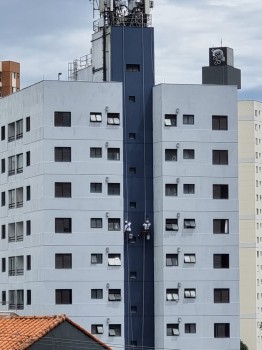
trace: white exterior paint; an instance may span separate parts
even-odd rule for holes
[[[6,160],[6,171],[0,175],[1,192],[6,192],[6,204],[0,208],[1,225],[6,225],[6,238],[1,240],[0,258],[6,258],[6,272],[1,272],[1,291],[7,291],[7,300],[9,290],[24,289],[24,310],[13,310],[22,315],[35,315],[66,314],[86,329],[91,330],[91,324],[103,324],[105,333],[97,336],[107,343],[120,345],[124,343],[124,273],[123,266],[108,266],[107,253],[119,253],[123,259],[123,164],[122,139],[123,135],[122,124],[122,83],[103,83],[44,81],[5,98],[0,101],[0,115],[1,125],[6,127],[6,139],[0,142],[1,158]],[[8,256],[24,256],[24,274],[17,276],[8,276]],[[8,209],[8,190],[21,187],[24,189],[23,204],[22,208]],[[8,177],[8,157],[23,152],[23,172]],[[8,223],[24,222],[23,240],[18,242],[8,242]],[[8,124],[23,118],[23,137],[12,142],[8,142]],[[54,198],[54,182],[71,182],[72,190],[72,198]],[[55,233],[55,217],[72,217],[72,234]],[[54,111],[71,111],[71,127],[54,127]],[[55,253],[72,253],[72,269],[55,269]],[[55,289],[72,289],[72,305],[55,305]],[[71,162],[54,162],[54,147],[72,147]],[[120,112],[120,125],[107,125],[106,105],[111,112]],[[108,196],[106,177],[111,182],[120,183],[120,196]],[[108,302],[107,288],[121,289],[122,301]],[[121,218],[121,230],[113,232],[107,229],[107,218]],[[121,337],[108,337],[108,324],[121,324],[122,332]],[[120,148],[120,161],[107,160],[107,147]],[[98,265],[91,264],[91,253],[103,253],[103,263]],[[102,123],[90,123],[90,112],[102,112]],[[90,158],[90,147],[102,147],[102,158]],[[90,193],[90,182],[102,182],[102,193]],[[103,228],[99,229],[90,228],[91,217],[103,219]],[[97,300],[91,299],[91,288],[103,289],[103,299]],[[26,290],[32,290],[32,305],[26,305]],[[31,220],[31,236],[26,236],[25,230],[26,220]],[[32,165],[25,167],[26,151],[30,151]],[[31,271],[26,271],[26,255],[31,255]],[[29,132],[24,131],[27,116],[30,116],[31,127]],[[31,185],[31,200],[26,201],[26,188]],[[2,311],[8,310],[8,304],[0,307]]]
[[[262,346],[262,330],[258,327],[262,320],[262,220],[262,208],[261,204],[262,194],[261,183],[262,177],[261,166],[262,160],[261,156],[262,148],[261,138],[262,126],[262,103],[255,101],[240,101],[238,105],[239,125],[239,188],[240,210],[240,279],[241,331],[241,338],[248,347],[249,350],[260,350]]]
[[[236,88],[231,86],[177,85],[161,84],[153,88],[153,104],[154,108],[153,123],[154,161],[154,196],[155,264],[155,347],[169,349],[205,349],[220,350],[230,349],[239,350],[239,270],[238,251],[239,247],[238,220],[237,114],[237,105]],[[230,269],[213,269],[213,257],[214,253],[227,253],[230,257]],[[228,218],[230,223],[229,234],[213,234],[213,218]],[[230,288],[230,303],[214,304],[213,295],[214,288]],[[228,150],[229,160],[228,165],[212,165],[212,149]],[[228,115],[228,131],[212,130],[212,115]],[[214,339],[214,323],[230,323],[230,338]],[[229,199],[213,199],[212,184],[229,184]],[[165,231],[165,218],[173,219],[178,218],[179,231]],[[164,125],[164,114],[177,114],[177,127],[168,127]],[[166,289],[179,288],[179,301],[166,301]],[[165,196],[165,183],[178,185],[178,196]],[[178,254],[179,258],[179,266],[166,266],[166,254]],[[179,323],[179,336],[167,336],[166,325]],[[165,161],[165,149],[177,149],[177,161]],[[184,288],[196,288],[196,299],[184,299]],[[197,262],[193,264],[184,264],[184,253],[195,253]],[[196,334],[186,334],[184,328],[185,323],[196,323]],[[195,125],[183,125],[183,114],[194,115]],[[195,159],[183,159],[183,149],[195,149]],[[195,194],[183,194],[183,184],[195,184]],[[183,223],[186,218],[195,220],[197,226],[193,229],[185,229]]]

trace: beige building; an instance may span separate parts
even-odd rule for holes
[[[240,301],[241,309],[240,332],[242,341],[247,345],[249,350],[258,350],[262,349],[262,332],[259,327],[262,320],[262,103],[254,101],[240,101],[239,104],[239,193],[240,221]]]
[[[15,92],[20,90],[20,63],[9,61],[0,61],[0,98],[11,94]]]

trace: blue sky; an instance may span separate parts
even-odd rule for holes
[[[261,16],[262,12],[262,0],[154,0],[155,6],[152,12],[153,24],[155,31],[155,51],[156,83],[198,84],[201,83],[201,67],[208,65],[208,48],[222,45],[234,48],[235,67],[242,70],[242,89],[238,96],[243,99],[254,99],[262,101],[262,72],[261,68],[262,46]],[[67,80],[67,63],[90,52],[90,42],[92,30],[92,6],[89,0],[1,0],[1,13],[5,13],[0,22],[0,39],[1,45],[0,60],[13,60],[21,63],[21,72],[22,88],[44,79],[57,79],[58,71],[63,73],[61,78]]]

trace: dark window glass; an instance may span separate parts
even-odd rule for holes
[[[179,324],[167,324],[167,326],[166,331],[167,331],[166,335],[169,336],[179,336],[180,332],[179,334]]]
[[[177,115],[175,114],[165,114],[164,123],[165,126],[177,126]]]
[[[6,225],[1,225],[1,239],[5,239],[6,237]]]
[[[120,149],[118,148],[108,148],[107,151],[107,159],[110,160],[120,160]]]
[[[1,160],[1,173],[5,173],[6,169],[5,168],[5,158],[4,158],[2,159]]]
[[[230,336],[230,324],[228,323],[215,323],[214,326],[214,338],[229,338]]]
[[[56,304],[72,304],[72,290],[70,289],[57,289],[55,290]]]
[[[195,184],[184,184],[183,187],[183,193],[186,194],[194,194],[195,192]]]
[[[165,187],[165,195],[168,196],[177,196],[177,184],[166,184]]]
[[[177,161],[177,149],[165,149],[165,161]]]
[[[165,224],[166,231],[178,231],[178,219],[166,219],[166,226]]]
[[[103,255],[100,253],[94,254],[96,253],[92,254],[91,255],[91,264],[102,264],[103,260]]]
[[[129,102],[131,103],[135,103],[136,99],[136,97],[134,96],[129,96]]]
[[[120,231],[120,219],[118,218],[109,218],[108,221],[108,230],[111,231]]]
[[[6,202],[6,199],[5,192],[1,192],[1,206],[5,206]]]
[[[6,305],[6,291],[2,291],[2,305]]]
[[[140,72],[140,65],[138,64],[126,64],[126,71],[131,72]]]
[[[102,218],[91,218],[90,221],[90,227],[93,228],[102,228]]]
[[[193,149],[184,149],[183,152],[183,158],[186,159],[194,159],[195,157],[195,150]]]
[[[166,266],[178,266],[178,254],[166,254]]]
[[[72,231],[72,219],[70,218],[55,218],[55,233],[71,233]]]
[[[60,112],[56,111],[54,114],[54,125],[57,127],[70,127],[71,125],[71,112]]]
[[[31,235],[31,220],[27,220],[26,223],[26,235]]]
[[[120,114],[118,113],[107,113],[107,124],[110,125],[119,125],[120,123]]]
[[[26,132],[30,131],[30,117],[27,117],[26,120]]]
[[[26,154],[26,166],[30,166],[30,151],[27,151]]]
[[[228,150],[213,150],[212,153],[212,163],[216,165],[227,165],[228,163]]]
[[[213,233],[216,234],[228,234],[229,232],[229,219],[213,219]]]
[[[196,333],[196,324],[194,323],[185,323],[185,333]]]
[[[91,147],[90,150],[90,157],[93,158],[101,158],[102,156],[102,148],[98,147]]]
[[[31,187],[30,186],[26,186],[26,199],[27,201],[31,200]]]
[[[188,115],[184,114],[183,117],[183,124],[189,124],[193,125],[194,123],[194,115]]]
[[[6,272],[6,258],[2,258],[2,272]]]
[[[102,193],[102,183],[90,183],[90,192],[93,193]]]
[[[228,130],[228,117],[226,116],[213,115],[212,118],[212,130]]]
[[[27,270],[31,270],[31,255],[27,255],[26,258],[26,268]]]
[[[120,183],[108,183],[108,195],[120,195]]]
[[[71,269],[72,267],[72,254],[66,253],[62,254],[55,254],[55,268],[58,269]]]
[[[71,183],[69,182],[56,182],[55,185],[55,197],[57,198],[61,197],[66,198],[70,198],[71,196]]]
[[[26,298],[27,298],[26,304],[28,305],[31,305],[31,290],[27,290],[27,294],[26,292],[27,296]]]
[[[108,292],[108,300],[111,301],[121,301],[121,289],[109,289]]]
[[[228,199],[229,197],[229,186],[226,184],[215,184],[217,185],[213,185],[213,199]]]
[[[103,289],[91,289],[91,299],[103,299]]]
[[[109,324],[109,328],[108,333],[109,331],[108,335],[111,336],[121,336],[121,325],[119,324]]]
[[[71,147],[55,147],[55,162],[71,162]]]
[[[5,140],[5,126],[2,126],[1,129],[1,140]]]
[[[229,268],[229,254],[214,254],[213,257],[213,267],[216,268]]]
[[[228,289],[214,289],[214,303],[229,303],[230,301],[230,290]]]

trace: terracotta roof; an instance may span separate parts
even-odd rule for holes
[[[24,350],[36,342],[49,333],[53,329],[61,324],[66,321],[84,333],[90,338],[105,348],[111,350],[111,348],[104,343],[98,339],[93,335],[77,324],[64,315],[48,316],[26,316],[0,315],[0,349],[9,350]]]

